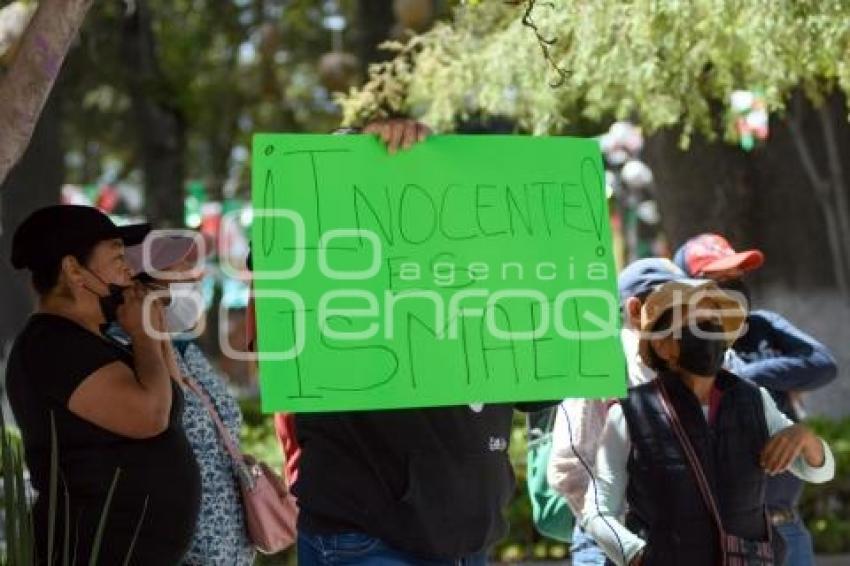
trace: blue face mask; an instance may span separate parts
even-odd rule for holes
[[[678,367],[698,376],[715,377],[722,367],[725,353],[727,348],[726,341],[722,337],[724,330],[719,323],[712,321],[701,321],[696,324],[701,333],[711,333],[714,337],[698,336],[689,325],[682,328],[682,335],[679,341],[680,350],[678,361]]]

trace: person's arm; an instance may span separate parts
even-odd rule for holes
[[[558,409],[553,430],[552,445],[547,471],[547,478],[549,485],[566,499],[575,517],[580,519],[583,511],[587,489],[590,479],[589,471],[593,470],[598,443],[605,424],[607,408],[602,400],[576,399],[569,399],[564,401]]]
[[[756,311],[751,316],[754,322],[769,329],[764,337],[768,342],[770,348],[778,351],[780,355],[742,364],[736,373],[741,377],[763,387],[776,391],[809,391],[822,387],[835,379],[837,372],[837,364],[829,349],[812,337],[798,329],[787,320],[775,313],[766,311]]]
[[[125,292],[125,304],[118,309],[119,323],[131,337],[133,346],[134,370],[120,362],[114,362],[98,369],[85,378],[71,395],[68,401],[68,409],[81,418],[119,435],[137,439],[151,438],[160,434],[168,427],[172,400],[171,378],[164,358],[162,344],[148,335],[142,324],[143,287],[138,286]],[[153,312],[151,318],[160,332],[164,328],[161,309],[156,303],[152,303]]]
[[[765,389],[761,387],[761,392],[768,432],[771,438],[763,450],[760,459],[762,465],[769,474],[774,475],[788,471],[805,481],[813,483],[823,483],[831,480],[835,473],[835,463],[833,455],[827,443],[815,435],[809,428],[802,424],[796,424],[779,410],[771,396]]]
[[[628,479],[627,464],[631,448],[631,444],[624,415],[620,404],[615,404],[609,410],[596,459],[596,479],[589,484],[581,524],[589,536],[595,540],[611,561],[620,566],[625,566],[639,563],[646,542],[625,527],[619,520],[625,510],[625,496]]]
[[[22,37],[16,54],[7,72],[0,77],[0,130],[4,133],[0,139],[0,185],[27,148],[34,129],[59,72],[64,59],[88,11],[93,4],[93,0],[40,0],[38,7]]]

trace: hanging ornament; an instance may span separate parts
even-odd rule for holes
[[[639,220],[640,220],[646,224],[654,226],[660,224],[661,217],[657,202],[653,200],[647,200],[640,203],[636,208],[636,214]]]
[[[115,186],[109,184],[101,186],[94,204],[98,208],[109,215],[114,212],[118,204],[120,197],[118,190]]]
[[[616,194],[616,188],[618,184],[616,175],[612,171],[605,169],[605,189],[606,199],[609,199]]]
[[[609,131],[617,145],[628,151],[631,155],[635,155],[640,152],[643,146],[643,139],[641,129],[630,122],[623,121],[613,123]]]
[[[612,166],[616,167],[624,164],[629,158],[637,155],[641,150],[643,146],[643,139],[641,129],[629,122],[621,121],[611,125],[608,132],[599,137],[600,147],[607,163]]]
[[[634,189],[648,188],[652,183],[654,179],[651,169],[643,162],[637,159],[630,159],[622,167],[620,175],[622,180],[629,188]]]
[[[85,193],[81,186],[69,184],[64,184],[61,188],[61,198],[60,202],[64,204],[92,206],[92,202]]]
[[[202,206],[207,200],[207,194],[204,185],[198,181],[192,181],[188,183],[184,208],[185,216],[184,221],[186,226],[193,229],[200,228],[202,221]]]
[[[206,236],[212,238],[217,246],[222,217],[222,203],[217,201],[210,201],[202,204],[200,210],[201,217],[200,232]]]
[[[328,91],[335,92],[344,92],[357,83],[359,62],[353,54],[345,52],[333,51],[325,54],[320,58],[319,65],[319,76],[321,83]]]
[[[752,151],[758,142],[766,140],[769,134],[769,115],[764,97],[759,91],[737,90],[730,95],[730,107],[739,144],[746,151]]]
[[[427,30],[430,26],[434,17],[434,5],[433,0],[394,0],[393,5],[393,10],[396,20],[401,27],[419,32]]]
[[[323,27],[331,32],[332,50],[321,57],[318,66],[318,73],[321,84],[330,92],[345,92],[357,83],[360,63],[357,57],[343,50],[343,34],[347,24],[346,18],[342,14],[337,1],[328,1],[325,6],[325,15],[322,21]]]
[[[265,57],[272,60],[280,47],[281,41],[281,36],[279,28],[274,24],[270,22],[265,22],[260,27],[258,31],[258,50]]]

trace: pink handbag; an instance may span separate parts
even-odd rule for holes
[[[208,395],[191,377],[184,376],[185,383],[203,402],[218,429],[219,435],[232,460],[238,475],[242,496],[248,534],[255,547],[262,553],[273,554],[285,550],[294,544],[296,537],[296,529],[298,510],[296,499],[288,489],[283,479],[264,463],[256,461],[253,457],[242,454],[233,441]]]

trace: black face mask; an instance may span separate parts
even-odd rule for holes
[[[98,296],[100,308],[105,321],[105,325],[109,325],[117,320],[117,308],[124,303],[124,299],[123,292],[126,288],[113,283],[106,283],[102,278],[92,271],[87,269],[91,274],[107,287],[108,291],[108,295],[102,296],[86,286],[86,289]]]
[[[704,333],[716,334],[717,338],[700,337],[696,335],[689,325],[682,328],[682,336],[679,343],[680,347],[678,366],[685,370],[698,376],[713,377],[718,373],[722,366],[727,345],[724,339],[719,337],[725,331],[719,323],[708,321],[701,321],[696,324],[697,328]]]
[[[751,309],[752,303],[751,292],[749,287],[742,279],[738,278],[739,279],[732,279],[720,282],[718,282],[718,286],[723,290],[742,294],[746,300],[746,306],[747,310]]]

